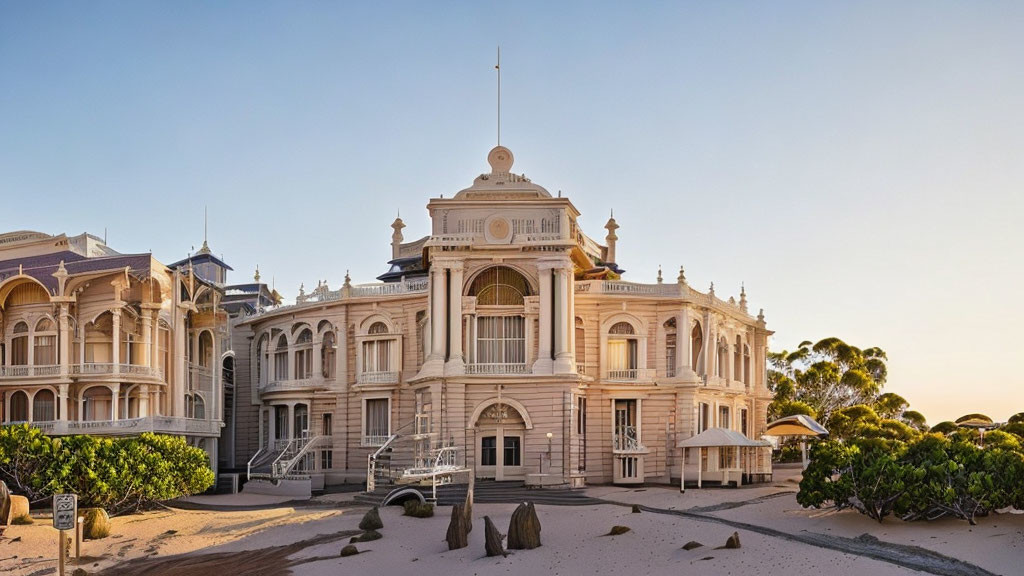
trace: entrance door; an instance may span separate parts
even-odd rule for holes
[[[509,479],[519,479],[524,476],[523,463],[523,429],[503,426],[498,426],[494,429],[482,432],[478,442],[478,462],[477,476],[484,478],[493,478],[498,481]]]

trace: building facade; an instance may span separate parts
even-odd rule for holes
[[[0,419],[5,424],[26,422],[54,435],[76,434],[127,435],[150,431],[186,436],[192,444],[206,449],[215,468],[224,407],[220,368],[227,344],[227,317],[221,306],[222,288],[200,278],[191,267],[171,269],[147,254],[121,254],[106,246],[100,238],[85,234],[74,237],[28,232],[0,234]]]
[[[373,284],[355,285],[347,275],[341,289],[331,291],[323,281],[307,295],[302,289],[294,304],[240,315],[232,326],[237,425],[247,440],[235,444],[235,462],[247,461],[254,476],[311,478],[312,484],[371,481],[386,458],[387,472],[427,470],[444,464],[464,468],[477,477],[545,485],[670,482],[680,479],[682,460],[677,443],[710,427],[724,427],[754,440],[763,434],[771,395],[766,386],[766,352],[770,335],[762,316],[748,313],[746,295],[725,300],[688,286],[681,268],[677,279],[646,284],[623,281],[616,259],[617,222],[608,220],[604,245],[592,240],[578,225],[579,212],[568,198],[557,197],[512,170],[513,154],[499,145],[487,157],[492,169],[456,195],[430,199],[431,235],[405,243],[401,218],[393,223],[391,268]],[[711,449],[686,460],[686,477],[713,481],[738,468],[751,480],[771,472],[768,450]]]

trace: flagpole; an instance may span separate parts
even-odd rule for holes
[[[497,71],[497,143],[500,147],[500,119],[501,121],[500,111],[501,78],[500,69],[500,45],[497,48],[497,63],[495,67]]]

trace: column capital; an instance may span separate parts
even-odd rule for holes
[[[435,257],[431,263],[431,270],[437,269],[442,270],[446,269],[455,270],[462,270],[464,267],[464,261],[461,259],[450,257]]]
[[[539,270],[549,270],[553,269],[557,270],[561,269],[562,270],[571,269],[572,263],[568,255],[564,255],[560,256],[539,258],[537,261],[537,266]]]

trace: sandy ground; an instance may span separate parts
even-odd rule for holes
[[[350,502],[351,494],[329,495],[297,509],[273,502],[258,510],[202,511],[173,510],[115,519],[112,538],[83,544],[83,553],[91,558],[82,565],[91,573],[146,575],[183,575],[222,574],[273,575],[400,574],[413,570],[422,574],[469,575],[547,574],[562,575],[680,574],[725,575],[773,573],[843,576],[933,574],[973,576],[1022,574],[1024,557],[1024,516],[992,515],[973,527],[962,521],[904,523],[893,519],[881,525],[851,510],[840,513],[801,509],[794,500],[795,484],[783,478],[772,484],[743,489],[679,490],[666,487],[639,488],[593,487],[587,494],[604,500],[645,506],[643,513],[632,513],[630,507],[608,504],[569,507],[537,506],[544,546],[532,551],[515,551],[506,558],[484,557],[483,516],[488,514],[502,532],[506,532],[514,504],[476,504],[469,548],[448,552],[444,539],[451,508],[440,508],[432,519],[405,518],[397,506],[380,511],[385,526],[382,540],[358,544],[360,555],[340,559],[337,553],[355,531],[365,508]],[[36,576],[53,573],[56,533],[42,519],[34,526],[10,528],[0,543],[0,572]],[[741,535],[741,550],[718,549],[735,530]],[[614,524],[631,527],[629,534],[604,536]],[[244,507],[261,504],[237,499],[203,501],[209,503],[235,502]],[[693,539],[705,546],[687,552],[680,547]]]

